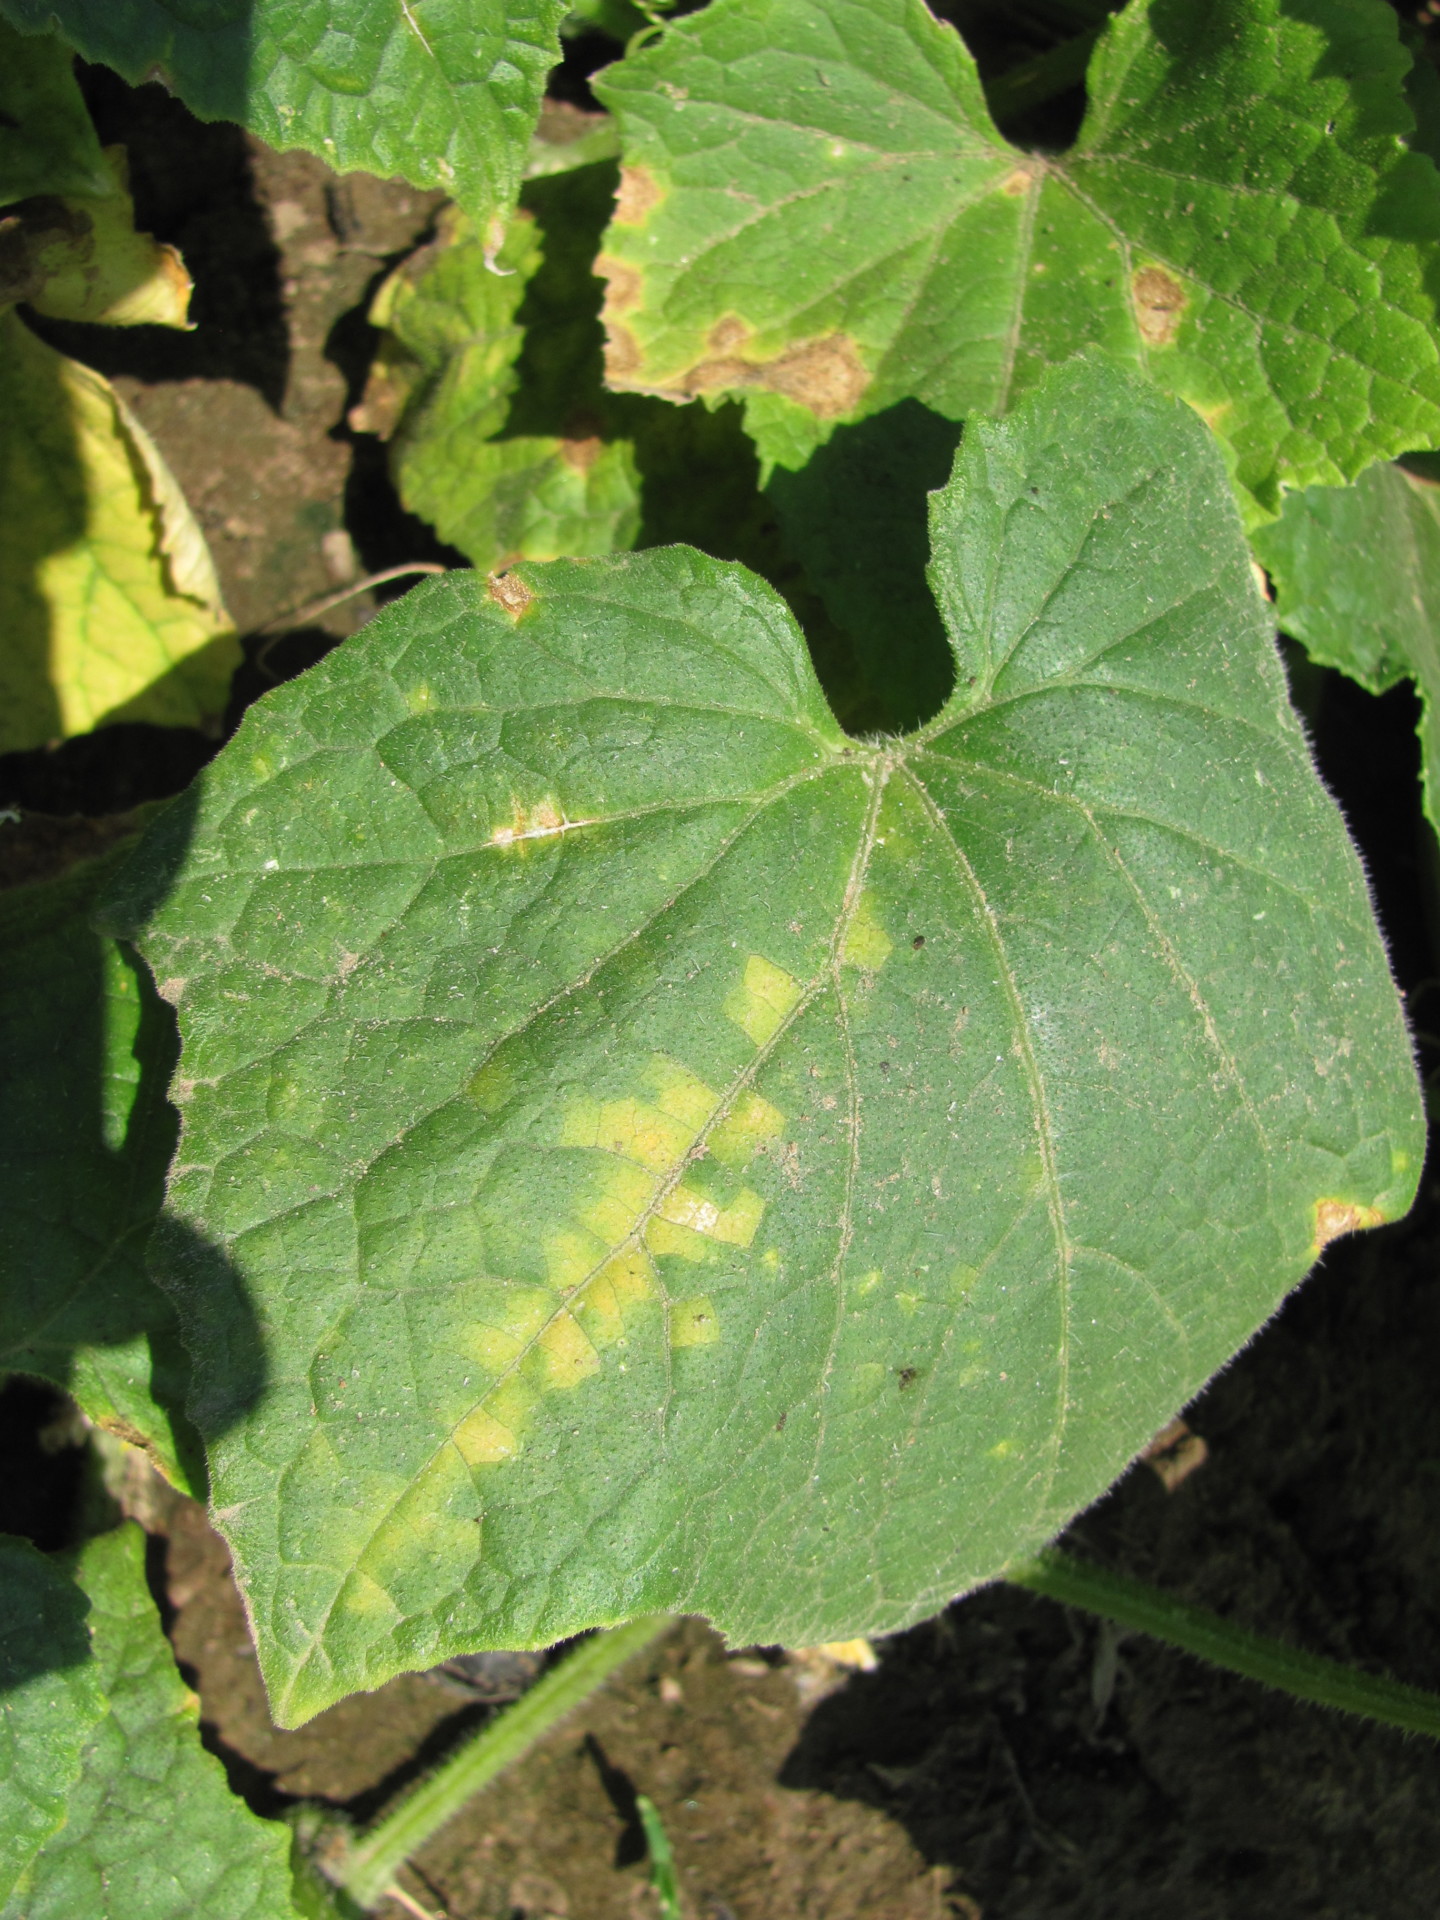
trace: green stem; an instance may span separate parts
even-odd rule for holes
[[[363,1908],[373,1905],[384,1895],[400,1866],[494,1777],[517,1760],[556,1723],[584,1702],[619,1666],[638,1653],[674,1623],[673,1615],[652,1615],[596,1635],[538,1681],[521,1699],[483,1729],[352,1847],[339,1881],[344,1891]]]
[[[1144,1583],[1092,1565],[1064,1552],[1050,1548],[1032,1560],[1007,1568],[1005,1580],[1151,1636],[1227,1670],[1284,1691],[1300,1699],[1440,1739],[1440,1696],[1299,1650],[1240,1628],[1201,1608],[1173,1599]]]

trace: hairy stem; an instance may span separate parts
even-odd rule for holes
[[[486,1726],[352,1847],[339,1880],[343,1889],[361,1908],[373,1905],[387,1892],[398,1868],[495,1776],[515,1762],[562,1718],[582,1704],[616,1669],[646,1647],[673,1624],[673,1615],[652,1615],[596,1635],[538,1681],[520,1700]]]
[[[1137,1580],[1095,1566],[1062,1551],[1050,1548],[1032,1560],[1009,1567],[1004,1577],[1009,1582],[1151,1636],[1227,1670],[1284,1691],[1297,1698],[1440,1739],[1440,1696],[1290,1647],[1282,1642],[1249,1632],[1201,1608],[1176,1600]]]

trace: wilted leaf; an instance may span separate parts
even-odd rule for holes
[[[630,443],[601,437],[605,422],[580,402],[594,323],[583,302],[564,299],[535,315],[529,350],[533,376],[524,409],[531,431],[513,429],[511,423],[526,335],[520,310],[542,261],[542,236],[529,212],[517,213],[492,272],[483,238],[455,208],[441,217],[439,235],[382,283],[369,317],[385,333],[361,407],[351,422],[364,429],[394,434],[391,459],[403,501],[484,571],[524,559],[607,552],[632,542],[639,522],[638,482]],[[589,275],[587,258],[561,283],[564,294]],[[573,198],[577,183],[569,176],[553,185]]]
[[[973,62],[957,34],[912,0],[717,0],[605,74],[596,89],[621,120],[626,170],[604,257],[612,384],[673,395],[741,393],[766,460],[797,466],[834,425],[915,397],[950,419],[1004,410],[1052,364],[1091,344],[1193,404],[1216,429],[1254,516],[1278,511],[1280,487],[1348,481],[1370,462],[1440,440],[1440,356],[1432,291],[1440,232],[1440,182],[1430,161],[1403,144],[1414,123],[1402,89],[1409,63],[1393,13],[1369,0],[1323,0],[1299,10],[1276,0],[1135,0],[1106,27],[1089,68],[1089,109],[1073,151],[1047,156],[1010,147],[992,125]]]
[[[160,1206],[176,1125],[164,1091],[177,1053],[172,1019],[139,963],[87,925],[97,890],[116,862],[113,854],[53,881],[0,894],[0,958],[9,986],[0,1008],[0,1080],[6,1088],[7,1120],[0,1160],[0,1371],[35,1374],[68,1389],[93,1421],[146,1449],[174,1482],[204,1497],[196,1439],[182,1415],[187,1373],[170,1302],[145,1273],[144,1248]]]
[[[756,577],[683,548],[432,583],[255,709],[198,784],[195,818],[161,815],[116,885],[118,921],[144,920],[143,951],[180,1014],[183,1135],[169,1201],[190,1240],[162,1225],[153,1250],[198,1370],[216,1507],[248,1593],[275,1711],[293,1723],[350,1690],[477,1646],[519,1647],[655,1608],[705,1612],[735,1639],[816,1644],[886,1631],[927,1614],[1062,1527],[1269,1314],[1328,1239],[1406,1208],[1423,1148],[1413,1064],[1359,867],[1294,721],[1219,452],[1193,413],[1106,367],[1067,367],[1002,424],[973,424],[933,515],[933,590],[956,654],[957,689],[940,717],[906,740],[850,741],[829,716],[788,610]],[[273,1373],[251,1408],[224,1401],[238,1273],[260,1320]]]
[[[63,1825],[46,1840],[0,1915],[5,1920],[205,1920],[295,1920],[288,1828],[256,1817],[228,1788],[223,1767],[199,1742],[198,1703],[181,1682],[145,1580],[143,1532],[131,1523],[89,1542],[75,1561],[80,1592],[89,1599],[90,1661],[76,1671],[98,1683],[79,1706],[69,1706],[64,1735],[82,1737],[79,1778],[68,1788]],[[66,1638],[31,1645],[30,1658],[71,1656],[74,1630],[65,1618]],[[48,1681],[72,1681],[69,1667]]]
[[[9,312],[0,315],[0,512],[6,537],[0,555],[0,752],[26,748],[111,721],[138,720],[194,726],[222,711],[240,650],[220,599],[205,541],[157,449],[102,376],[52,350]]]
[[[559,58],[558,31],[566,0],[277,0],[52,0],[0,0],[0,13],[28,34],[58,31],[88,60],[104,62],[134,85],[159,75],[199,118],[237,120],[276,149],[305,148],[341,172],[358,169],[448,191],[484,225],[513,205],[549,70]]]
[[[1302,642],[1316,663],[1337,668],[1377,695],[1407,677],[1415,680],[1421,701],[1420,733],[1426,813],[1440,832],[1440,486],[1393,465],[1375,468],[1349,489],[1319,488],[1288,496],[1280,520],[1256,531],[1254,548],[1276,583],[1276,616],[1282,629]]]
[[[43,314],[56,318],[119,325],[187,326],[192,283],[177,249],[136,230],[124,148],[107,147],[101,160],[110,182],[108,192],[95,196],[41,197],[16,210],[0,229],[0,306],[23,300]]]

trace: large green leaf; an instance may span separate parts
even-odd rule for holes
[[[360,169],[448,190],[485,224],[513,204],[550,67],[558,60],[558,31],[566,0],[0,0],[0,12],[25,33],[59,32],[89,60],[108,64],[134,85],[160,75],[199,118],[237,120],[277,149],[305,148],[341,171]]]
[[[159,1209],[177,1127],[164,1090],[177,1053],[172,1018],[139,963],[87,925],[95,894],[120,857],[112,855],[49,882],[0,894],[0,963],[7,985],[0,1006],[0,1080],[6,1088],[7,1123],[0,1151],[0,1368],[42,1376],[69,1390],[96,1423],[144,1447],[174,1481],[203,1496],[203,1470],[183,1410],[187,1373],[170,1303],[145,1274],[144,1247]]]
[[[5,1920],[258,1920],[295,1920],[288,1829],[253,1815],[229,1790],[222,1767],[200,1744],[197,1701],[180,1680],[144,1577],[144,1534],[131,1524],[91,1541],[77,1558],[78,1585],[89,1599],[90,1665],[101,1711],[93,1694],[52,1708],[57,1737],[69,1748],[79,1731],[82,1742],[78,1779],[68,1789],[62,1825],[42,1845],[0,1915]],[[69,1668],[47,1678],[56,1686],[73,1683]],[[52,1650],[40,1639],[29,1649],[33,1660]],[[68,1640],[52,1642],[56,1656],[70,1652]]]
[[[1318,488],[1287,496],[1280,520],[1257,530],[1253,544],[1276,584],[1276,616],[1283,629],[1301,641],[1317,664],[1338,668],[1377,695],[1407,677],[1415,680],[1421,701],[1420,733],[1426,813],[1440,832],[1440,485],[1393,465],[1373,469],[1350,489]]]
[[[1370,0],[1135,1],[1105,29],[1088,73],[1089,108],[1074,150],[1052,157],[1010,147],[989,118],[974,64],[958,36],[916,0],[718,0],[606,74],[596,89],[621,119],[627,167],[602,265],[608,273],[611,382],[672,395],[743,392],[766,458],[796,465],[833,423],[916,397],[950,419],[1003,410],[1052,363],[1091,343],[1192,403],[1217,429],[1254,514],[1276,511],[1281,487],[1346,481],[1376,459],[1440,440],[1440,349],[1434,329],[1440,182],[1430,161],[1402,144],[1414,121],[1401,89],[1409,64],[1392,12]]]
[[[25,1541],[0,1534],[0,1900],[7,1899],[43,1844],[64,1824],[68,1800],[80,1776],[83,1748],[106,1707],[91,1659],[84,1596],[58,1566]]]
[[[276,1713],[293,1723],[347,1691],[469,1647],[531,1644],[654,1608],[706,1612],[736,1639],[812,1643],[901,1626],[1056,1532],[1265,1318],[1329,1238],[1406,1208],[1423,1146],[1414,1068],[1357,860],[1306,756],[1217,448],[1192,412],[1105,366],[1076,363],[1000,423],[974,425],[934,509],[932,585],[957,658],[957,689],[941,716],[906,740],[847,740],[827,711],[791,615],[756,577],[683,548],[444,580],[415,591],[310,673],[262,700],[200,781],[194,820],[162,814],[117,883],[116,922],[144,921],[143,950],[180,1016],[182,1141],[169,1202],[191,1233],[153,1244],[200,1376],[217,1517],[235,1551]],[[252,1408],[223,1402],[237,1272],[269,1349],[270,1383]]]

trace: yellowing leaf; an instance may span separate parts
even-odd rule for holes
[[[121,719],[193,726],[220,712],[239,653],[203,539],[157,449],[103,377],[42,344],[12,313],[0,315],[0,504],[5,536],[0,568],[0,751],[15,751]]]
[[[103,162],[113,184],[106,195],[35,199],[17,212],[0,285],[0,302],[28,301],[39,312],[57,318],[120,325],[155,324],[186,327],[192,283],[177,249],[135,229],[125,150],[116,145],[104,150]]]

